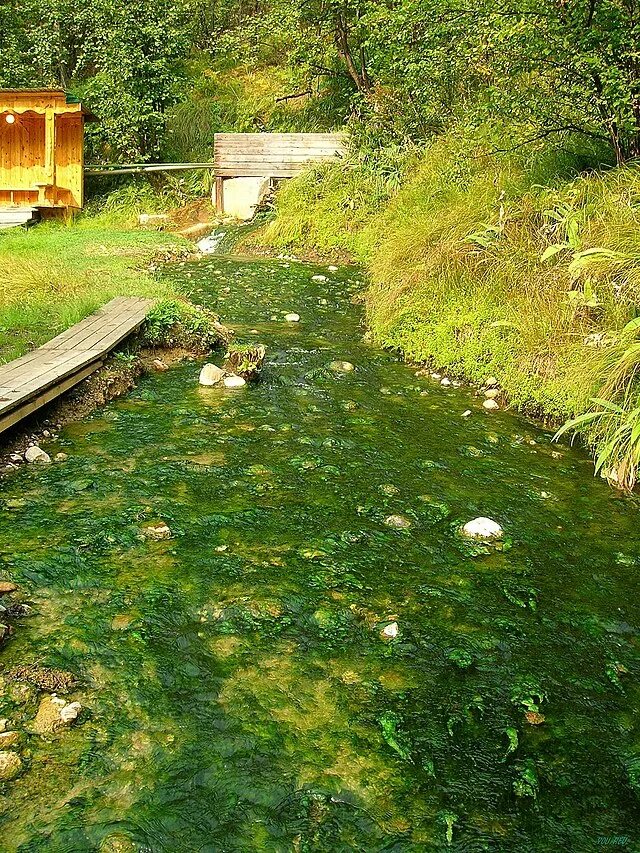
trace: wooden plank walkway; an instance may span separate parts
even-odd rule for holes
[[[53,400],[101,367],[107,354],[126,337],[142,325],[154,301],[138,297],[117,297],[96,312],[35,350],[7,364],[0,367],[0,433],[7,429]]]

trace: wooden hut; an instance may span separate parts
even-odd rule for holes
[[[22,208],[25,213],[42,212],[65,212],[83,207],[83,159],[84,123],[96,119],[80,103],[62,90],[46,89],[0,89],[0,210],[15,217]]]

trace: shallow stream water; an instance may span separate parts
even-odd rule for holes
[[[47,739],[27,732],[39,697],[3,683],[0,711],[21,734],[22,776],[0,787],[0,850],[24,853],[166,851],[541,851],[640,850],[640,654],[640,534],[637,498],[622,498],[596,478],[583,452],[551,444],[550,434],[506,412],[486,413],[468,388],[443,388],[363,341],[357,270],[345,267],[336,272],[288,261],[247,261],[215,256],[168,270],[194,300],[217,311],[244,342],[256,340],[269,348],[262,382],[236,391],[198,386],[200,363],[192,362],[142,380],[133,394],[63,432],[58,448],[70,456],[65,464],[25,467],[1,484],[0,569],[29,592],[34,609],[2,652],[2,668],[34,662],[71,671],[81,679],[73,694],[85,707],[73,728]],[[507,533],[501,547],[471,547],[459,534],[460,525],[480,514],[495,518]],[[172,539],[155,542],[140,538],[143,527],[161,520],[171,528]],[[335,373],[327,367],[335,359],[354,363],[353,373]],[[402,515],[411,526],[395,530],[384,522],[391,515]],[[380,633],[393,621],[399,626],[394,640]],[[289,311],[299,312],[301,323],[283,322]]]

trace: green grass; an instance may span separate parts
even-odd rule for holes
[[[106,302],[119,295],[135,295],[155,297],[169,297],[173,295],[169,283],[155,278],[148,268],[153,256],[162,249],[184,244],[179,238],[166,234],[112,228],[88,217],[79,219],[75,224],[42,224],[28,230],[12,229],[0,233],[0,361],[6,362],[39,345],[89,314]]]
[[[617,422],[612,409],[605,430],[593,418],[584,433],[604,469],[613,464],[624,484],[632,484],[628,452],[610,439],[638,405],[636,370],[618,357],[630,344],[622,331],[640,310],[640,167],[580,171],[586,164],[598,162],[595,150],[570,154],[542,149],[507,155],[494,154],[492,138],[457,134],[440,137],[419,159],[406,161],[399,189],[381,176],[380,164],[355,162],[313,170],[289,183],[277,199],[278,217],[261,235],[262,242],[282,250],[298,252],[310,248],[328,258],[341,249],[366,266],[371,280],[366,296],[367,318],[376,343],[402,351],[408,360],[427,363],[477,383],[494,374],[514,406],[555,423],[593,410],[593,398],[605,398],[620,409]],[[628,444],[629,430],[624,428],[618,433]],[[611,381],[612,364],[618,364],[615,383]]]

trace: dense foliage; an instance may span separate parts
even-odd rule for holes
[[[374,144],[401,137],[421,142],[463,118],[468,125],[507,117],[514,129],[513,146],[535,136],[581,134],[606,141],[618,163],[640,155],[640,14],[636,0],[407,0],[193,0],[97,0],[7,1],[0,6],[0,86],[62,85],[81,95],[104,121],[92,131],[95,153],[108,159],[152,158],[170,152],[174,156],[203,152],[196,140],[208,140],[212,129],[308,129],[337,125],[354,116]],[[254,72],[266,69],[275,81],[264,100],[247,111],[246,88],[238,98],[219,75],[235,65]],[[190,138],[183,137],[189,114],[195,115]],[[180,104],[186,104],[186,114],[175,116]],[[173,122],[179,130],[167,136]]]

